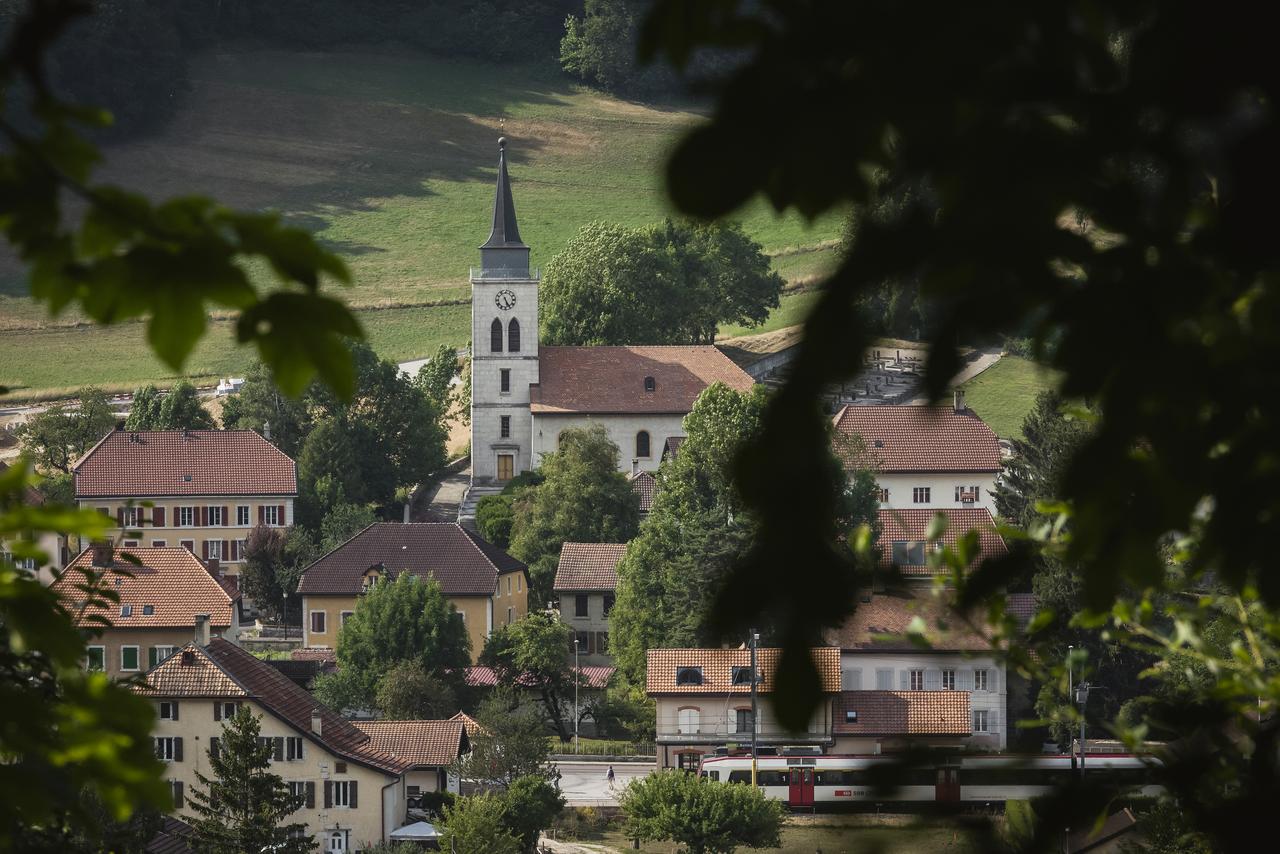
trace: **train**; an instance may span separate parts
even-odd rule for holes
[[[936,765],[905,767],[893,771],[893,788],[879,786],[896,760],[892,755],[829,755],[809,756],[767,756],[757,758],[757,783],[767,797],[783,801],[788,807],[801,809],[846,806],[882,806],[887,809],[924,804],[946,807],[998,807],[1006,801],[1030,799],[1048,794],[1077,771],[1069,755],[1036,755],[992,754],[951,756]],[[1154,757],[1129,754],[1089,754],[1086,759],[1087,775],[1100,777],[1138,797],[1157,797],[1162,790],[1152,783],[1153,770],[1159,763]],[[749,784],[752,776],[750,756],[707,755],[699,764],[699,774],[711,780]]]

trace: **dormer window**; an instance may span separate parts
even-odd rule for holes
[[[750,685],[752,681],[752,668],[748,666],[736,666],[732,668],[732,685]]]
[[[193,481],[193,476],[190,474],[183,474],[182,477],[182,481],[188,483]]]
[[[676,673],[676,683],[678,686],[693,685],[703,685],[703,672],[701,667],[678,667]]]
[[[918,541],[894,541],[892,546],[893,564],[901,566],[922,566],[926,563],[925,554],[925,543]]]
[[[128,617],[132,616],[132,605],[126,605],[120,605],[120,615],[123,617]]]
[[[646,392],[654,392],[656,389],[656,379],[652,376],[646,376],[644,382],[644,388]]]
[[[142,611],[142,615],[147,616],[154,615],[154,605],[144,605]]]
[[[884,441],[880,439],[874,439],[873,442],[873,446],[877,448],[884,448]]]
[[[858,712],[855,710],[845,710],[845,720],[846,724],[856,724],[858,721]]]

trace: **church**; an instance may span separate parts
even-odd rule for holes
[[[472,383],[471,428],[472,484],[478,486],[499,485],[539,465],[542,455],[555,450],[562,430],[600,424],[620,450],[619,469],[625,471],[656,471],[666,448],[676,446],[683,437],[682,421],[702,391],[716,381],[742,392],[750,389],[755,381],[714,346],[544,346],[539,343],[539,272],[530,267],[530,249],[520,238],[506,160],[506,139],[500,139],[498,172],[491,235],[480,248],[480,267],[471,269],[472,303]]]

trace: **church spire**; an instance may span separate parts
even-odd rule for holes
[[[501,136],[498,141],[499,149],[499,164],[491,233],[487,241],[481,248],[486,249],[502,247],[524,247],[519,234],[507,167],[505,150],[507,139]]]
[[[481,246],[481,264],[484,277],[508,277],[523,278],[529,275],[529,249],[520,239],[506,162],[506,137],[500,137],[498,141],[499,147],[499,162],[491,233],[486,243]]]

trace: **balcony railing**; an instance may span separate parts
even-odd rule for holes
[[[540,280],[540,268],[532,267],[527,269],[523,268],[496,268],[470,267],[470,276],[471,280],[517,280],[521,281]]]

